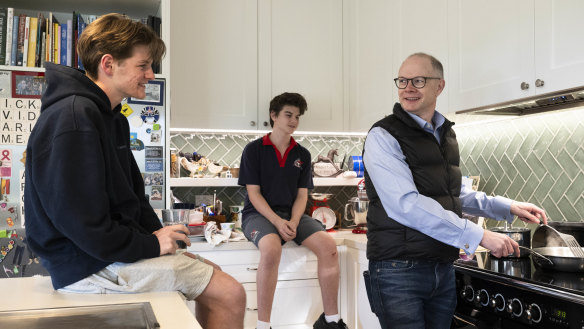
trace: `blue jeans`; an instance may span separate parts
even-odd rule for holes
[[[452,263],[440,263],[416,260],[386,260],[384,261],[369,261],[369,271],[364,272],[365,283],[369,300],[372,310],[377,316],[383,329],[446,329],[450,327],[456,304],[456,294],[454,268]]]

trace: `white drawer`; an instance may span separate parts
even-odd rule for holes
[[[224,272],[228,273],[241,283],[252,282],[256,282],[256,275],[259,262],[260,254],[258,250],[241,250],[235,251],[232,250],[228,251],[221,251],[199,252],[202,257],[207,258],[220,266]],[[303,247],[296,248],[284,248],[282,254],[279,270],[278,278],[280,281],[304,279],[313,279],[317,278],[317,258],[311,251]]]
[[[307,324],[310,328],[323,311],[322,300],[318,280],[313,279],[307,280],[278,281],[274,298],[271,317],[271,323],[273,327],[279,326]],[[247,297],[246,310],[244,324],[244,328],[254,328],[257,323],[257,288],[255,283],[245,283],[243,284]]]

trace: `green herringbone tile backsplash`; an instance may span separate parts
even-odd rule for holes
[[[516,200],[529,202],[542,206],[553,221],[584,221],[584,108],[567,111],[521,117],[506,117],[501,121],[458,124],[455,128],[460,146],[462,175],[479,175],[481,179],[479,189],[490,195],[500,195]],[[261,135],[259,134],[238,135],[232,134],[183,134],[171,135],[171,147],[184,152],[196,151],[221,164],[232,166],[239,163],[241,153],[246,144]],[[338,148],[341,159],[344,154],[351,155],[360,155],[364,137],[326,136],[299,136],[296,141],[309,149],[314,161],[319,154],[325,155],[330,148]],[[331,192],[338,195],[331,201],[331,208],[342,212],[343,205],[355,192],[355,187],[318,187],[316,192]],[[236,187],[218,189],[218,195],[232,204],[239,204],[244,199],[244,190]],[[173,188],[176,195],[188,200],[196,194],[212,194],[213,187],[207,188]],[[454,121],[466,121],[464,116],[448,115]]]
[[[542,206],[553,221],[584,221],[584,109],[566,111],[520,117],[507,118],[496,122],[463,124],[455,127],[461,150],[461,167],[463,174],[481,176],[479,189],[490,195],[502,195],[512,199],[529,202]],[[456,116],[450,118],[456,120]]]

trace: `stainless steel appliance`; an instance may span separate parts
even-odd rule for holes
[[[517,259],[507,258],[497,259],[484,252],[476,254],[474,260],[466,261],[461,259],[455,262],[456,284],[458,295],[458,302],[455,315],[455,327],[464,328],[511,328],[515,329],[530,328],[553,328],[584,329],[584,280],[580,274],[545,270],[535,265],[533,256]]]

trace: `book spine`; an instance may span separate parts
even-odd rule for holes
[[[28,58],[27,65],[30,67],[35,67],[36,61],[37,34],[38,32],[38,17],[30,17],[29,37],[28,46]]]
[[[37,39],[35,57],[35,66],[37,67],[41,67],[41,56],[43,56],[42,47],[42,39],[44,27],[44,17],[42,13],[40,13],[38,18],[37,27]]]
[[[46,41],[47,39],[46,32],[42,32],[42,41],[41,46],[42,50],[41,54],[41,60],[40,67],[43,68],[45,67],[46,57]]]
[[[78,18],[78,38],[80,37],[84,30],[86,25],[81,15],[79,15]],[[78,68],[83,70],[84,68],[82,63],[82,59],[78,56],[78,60],[77,62]]]
[[[54,23],[53,36],[53,41],[52,39],[53,45],[53,62],[56,64],[60,64],[60,55],[59,51],[60,51],[59,47],[60,39],[60,26],[58,23]]]
[[[11,66],[15,66],[17,62],[17,45],[18,37],[19,23],[19,19],[20,17],[15,15],[13,18],[13,22],[12,43],[11,60],[10,64]]]
[[[72,62],[73,42],[72,35],[73,31],[72,20],[68,20],[67,23],[67,32],[66,43],[67,47],[66,56],[66,65],[68,66],[72,66]]]
[[[7,8],[0,8],[0,64],[4,64],[6,60],[6,44],[7,38],[6,40],[7,34]]]
[[[60,64],[65,65],[67,65],[67,28],[68,28],[66,23],[60,25],[60,39],[59,43],[60,53]]]
[[[49,16],[47,23],[46,48],[47,52],[46,57],[46,61],[51,62],[53,61],[53,41],[52,43],[54,25],[53,22],[53,13],[50,13]]]
[[[30,17],[27,16],[25,19],[25,25],[23,43],[23,55],[22,66],[26,67],[27,65],[28,67],[28,55],[29,41],[29,37],[30,31],[29,33],[30,25]]]
[[[24,39],[25,30],[26,22],[26,16],[24,15],[19,15],[19,25],[18,30],[17,45],[16,66],[22,66],[23,64]]]
[[[14,13],[13,8],[7,8],[7,24],[6,45],[6,52],[5,65],[11,65],[12,51],[12,37],[13,31]]]

